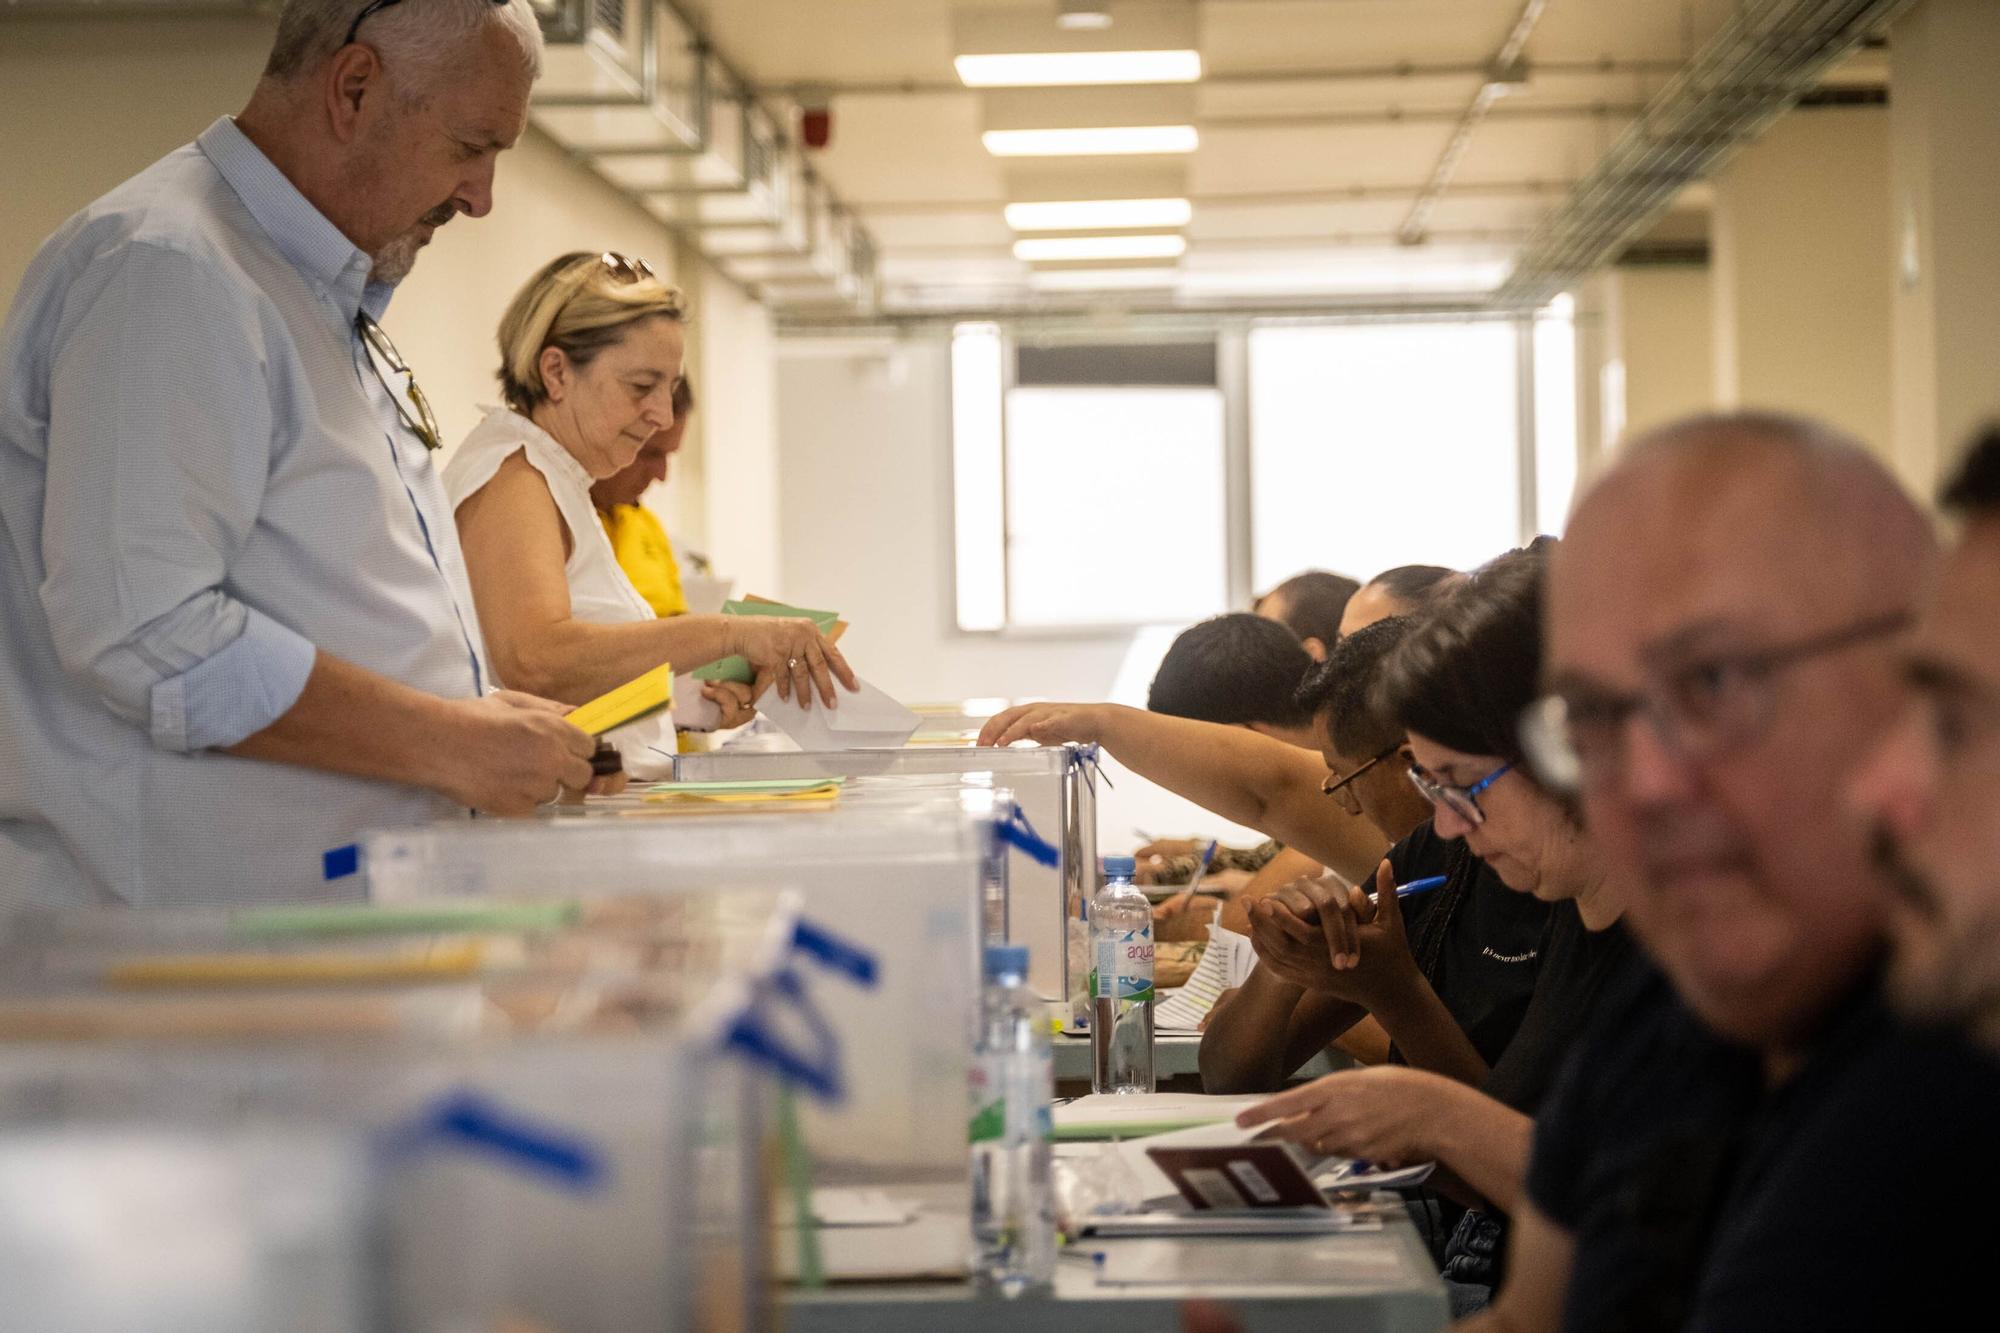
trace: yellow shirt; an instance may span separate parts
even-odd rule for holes
[[[683,591],[678,565],[668,535],[656,515],[643,505],[618,505],[608,512],[598,511],[618,563],[639,593],[660,618],[684,614],[689,610]]]

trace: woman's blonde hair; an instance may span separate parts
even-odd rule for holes
[[[540,370],[541,352],[550,346],[560,349],[574,366],[584,367],[605,349],[621,341],[632,326],[655,316],[683,322],[687,310],[680,290],[661,281],[644,263],[605,253],[572,252],[550,262],[529,279],[510,302],[497,330],[501,364],[498,375],[505,404],[524,415],[549,397]]]

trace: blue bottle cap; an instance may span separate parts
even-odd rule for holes
[[[1029,962],[1029,949],[1022,945],[987,945],[984,950],[984,973],[990,979],[1011,975],[1025,977]]]
[[[1136,859],[1131,856],[1107,856],[1102,859],[1103,872],[1107,878],[1131,879],[1136,873]]]

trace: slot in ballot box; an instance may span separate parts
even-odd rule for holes
[[[1030,949],[1030,984],[1046,999],[1067,1001],[1082,989],[1088,969],[1087,938],[1078,949],[1073,930],[1098,883],[1095,747],[1066,746],[1046,748],[916,748],[827,752],[769,752],[732,749],[678,756],[675,775],[682,781],[844,778],[850,792],[963,789],[1010,789],[1030,827],[1055,850],[1056,864],[1047,867],[1022,856],[1011,857],[1006,870],[1005,938]]]
[[[363,905],[266,910],[27,914],[11,922],[0,964],[0,1278],[10,1298],[0,1326],[105,1333],[134,1329],[242,1333],[279,1327],[329,1333],[486,1328],[752,1330],[767,1327],[767,1081],[721,1037],[755,1018],[799,928],[791,903],[717,900],[537,915],[460,912],[452,903],[383,911]]]
[[[383,904],[448,896],[519,902],[575,897],[796,893],[801,912],[847,942],[865,959],[868,983],[811,988],[815,1011],[842,1059],[831,1099],[801,1106],[804,1140],[819,1185],[873,1185],[909,1181],[938,1182],[967,1193],[965,1107],[968,1063],[979,995],[980,896],[1000,814],[994,792],[957,791],[918,793],[907,799],[799,810],[456,822],[383,832],[364,839],[363,866],[373,896]]]

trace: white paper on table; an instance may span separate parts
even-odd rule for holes
[[[1059,1139],[1091,1138],[1136,1137],[1189,1127],[1231,1123],[1239,1112],[1267,1099],[1263,1094],[1228,1096],[1187,1093],[1123,1093],[1119,1094],[1090,1094],[1053,1107],[1052,1115]]]
[[[858,690],[850,692],[836,682],[839,706],[829,710],[815,692],[813,708],[803,709],[795,699],[781,699],[769,691],[759,703],[760,713],[805,751],[818,751],[900,747],[914,734],[921,721],[918,715],[863,679]]]
[[[1155,1033],[1195,1033],[1224,990],[1243,985],[1256,960],[1253,943],[1247,936],[1213,924],[1208,927],[1209,939],[1199,964],[1183,986],[1165,994],[1155,1010]]]
[[[1361,1234],[1299,1239],[1282,1244],[1212,1237],[1128,1241],[1106,1248],[1097,1270],[1100,1286],[1230,1286],[1286,1291],[1349,1285],[1372,1288],[1434,1281],[1434,1275],[1417,1272],[1404,1247],[1390,1236]]]
[[[822,1227],[904,1227],[917,1219],[918,1211],[915,1206],[878,1189],[839,1187],[815,1187],[811,1194],[811,1211],[815,1222]],[[792,1225],[793,1218],[781,1210],[779,1225]]]

